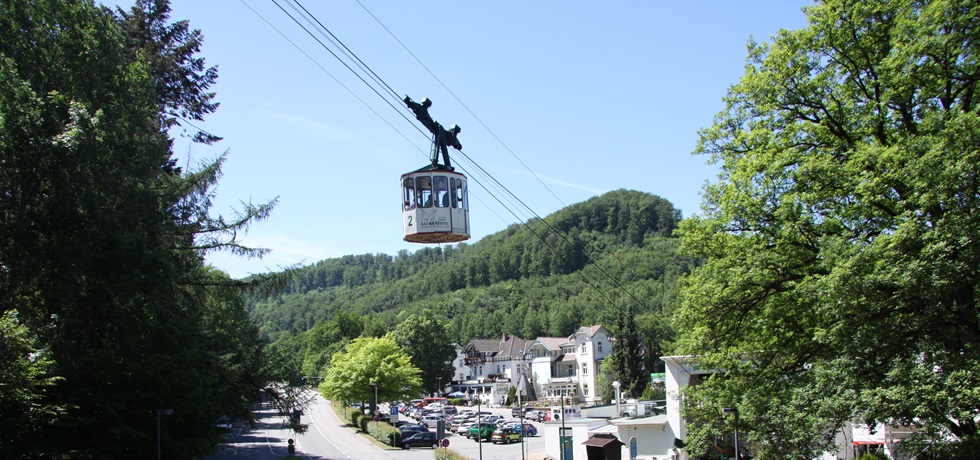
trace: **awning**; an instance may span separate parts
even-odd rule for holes
[[[611,444],[618,446],[626,445],[619,440],[616,436],[610,433],[597,433],[581,444],[588,446],[605,447]]]
[[[878,424],[873,434],[867,425],[855,425],[852,430],[853,442],[854,445],[882,445],[886,444],[885,437],[885,429],[883,424]]]

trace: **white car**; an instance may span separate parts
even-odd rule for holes
[[[441,414],[432,414],[424,416],[420,419],[419,424],[424,424],[431,428],[435,428],[438,424],[439,421],[445,421],[446,416]]]
[[[468,421],[459,425],[458,429],[456,430],[457,434],[465,436],[469,434],[470,428],[477,423],[474,421]]]

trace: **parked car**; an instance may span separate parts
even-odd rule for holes
[[[430,447],[434,449],[439,447],[439,440],[435,433],[427,432],[417,432],[403,438],[401,442],[401,447],[404,449],[408,449],[411,447]]]
[[[520,423],[519,420],[512,420],[506,419],[500,418],[502,419],[498,419],[493,422],[498,428],[503,427],[507,425],[515,425]]]
[[[470,428],[470,432],[468,437],[477,441],[482,440],[491,440],[492,435],[495,430],[496,432],[496,426],[491,423],[480,423],[479,425],[475,425]]]
[[[439,414],[432,414],[424,416],[420,421],[419,424],[424,424],[430,428],[434,428],[438,426],[439,421],[443,421],[446,419],[445,415]]]
[[[407,425],[397,428],[401,431],[403,438],[411,434],[419,432],[429,432],[428,428],[423,425],[413,425],[409,424],[411,425]]]
[[[491,442],[495,444],[497,443],[508,444],[512,442],[521,442],[521,433],[513,429],[507,428],[499,428],[493,432],[491,438]]]
[[[524,423],[526,424],[520,425],[520,424],[512,426],[511,428],[519,432],[523,435],[532,437],[537,435],[538,431],[535,426],[529,423]]]
[[[525,414],[529,411],[534,409],[532,407],[528,406],[514,406],[512,409],[511,413],[512,417],[519,418],[522,416],[522,413]]]
[[[533,410],[528,412],[524,417],[531,420],[540,421],[544,421],[546,412],[539,410]]]
[[[456,430],[457,434],[467,437],[469,437],[470,429],[477,423],[474,421],[467,421],[460,424]]]

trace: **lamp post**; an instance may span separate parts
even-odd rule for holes
[[[734,414],[734,452],[736,460],[740,459],[739,453],[738,436],[738,412],[737,408],[722,408],[722,411],[725,415],[730,413]]]
[[[620,393],[620,389],[622,385],[620,381],[616,381],[612,382],[612,386],[616,389],[616,417],[619,417],[621,415],[620,404],[620,400],[621,398]]]
[[[378,388],[377,383],[372,382],[371,384],[374,389],[374,400],[372,404],[372,408],[371,415],[373,418],[376,414],[378,405]]]
[[[478,403],[477,420],[477,439],[478,443],[479,455],[480,460],[484,459],[483,458],[482,453],[482,430],[483,426],[482,419],[482,399],[478,395],[477,399]]]
[[[172,415],[175,411],[172,409],[159,409],[156,411],[157,419],[157,460],[161,460],[161,438],[160,427],[161,423],[160,418],[161,415]]]

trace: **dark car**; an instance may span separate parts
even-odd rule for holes
[[[514,406],[512,409],[512,417],[516,418],[520,418],[524,413],[525,415],[528,411],[532,410],[532,408],[527,406],[522,407],[518,406]]]
[[[430,447],[434,449],[439,447],[439,440],[435,433],[427,432],[416,432],[402,439],[401,446],[404,449],[408,449],[411,447]]]
[[[403,438],[411,435],[417,433],[424,433],[429,432],[428,428],[424,426],[410,424],[397,428],[401,431]]]

